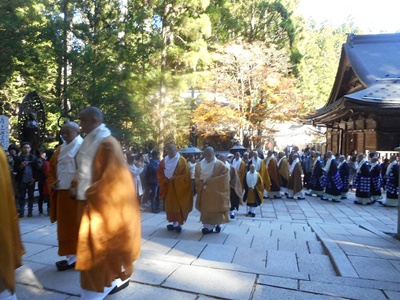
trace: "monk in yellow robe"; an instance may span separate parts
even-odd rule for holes
[[[254,164],[255,166],[255,171],[257,171],[260,175],[262,179],[264,187],[264,188],[268,193],[271,189],[271,182],[268,171],[266,167],[265,161],[258,156],[258,152],[257,151],[253,151],[253,154],[251,160],[251,164]]]
[[[76,170],[75,157],[83,141],[79,134],[79,124],[72,122],[68,122],[63,125],[61,129],[61,135],[64,143],[56,149],[50,160],[50,167],[47,182],[50,192],[50,219],[52,223],[57,222],[58,252],[60,256],[67,256],[65,260],[56,261],[56,266],[59,271],[63,271],[75,267],[76,255],[79,227],[84,206],[84,202],[71,198],[70,191],[71,186]]]
[[[218,234],[221,230],[220,224],[229,222],[228,212],[230,208],[230,184],[229,169],[224,165],[226,164],[215,158],[214,149],[211,147],[206,147],[203,153],[203,159],[196,165],[195,172],[195,178],[197,194],[196,209],[200,211],[200,220],[203,224],[202,233],[205,234],[212,233],[214,228]]]
[[[271,189],[268,193],[269,198],[272,199],[280,199],[281,197],[280,193],[281,179],[278,168],[277,163],[277,161],[274,154],[270,149],[267,153],[267,157],[265,161],[265,162],[270,179],[271,185]]]
[[[166,225],[169,231],[176,230],[178,233],[182,231],[182,225],[186,222],[188,215],[193,210],[193,198],[192,185],[189,168],[186,160],[178,153],[175,144],[170,144],[167,148],[167,156],[161,161],[157,171],[157,177],[160,189],[159,199],[164,201],[167,220],[173,224]]]
[[[263,198],[264,186],[261,175],[256,171],[256,166],[253,164],[250,165],[250,170],[247,172],[245,180],[245,191],[243,201],[247,202],[248,210],[248,216],[255,217],[255,208],[259,206],[263,203]]]
[[[0,251],[1,255],[0,264],[0,299],[16,299],[15,290],[15,269],[22,265],[22,255],[25,253],[21,241],[17,214],[14,195],[13,185],[12,185],[8,162],[4,151],[0,147],[0,189],[2,197],[0,204]]]
[[[88,107],[79,113],[80,126],[87,135],[84,140],[76,157],[77,167],[76,178],[76,199],[84,201],[86,205],[82,216],[78,239],[76,269],[81,271],[81,299],[101,299],[128,286],[130,277],[133,272],[133,262],[138,259],[140,253],[141,237],[140,208],[131,174],[125,159],[121,146],[103,123],[103,115],[97,107]]]
[[[285,194],[287,197],[288,193],[288,188],[287,190],[289,179],[289,164],[286,156],[284,152],[279,152],[278,157],[279,158],[278,163],[278,168],[281,179],[282,185],[281,184],[281,189]]]

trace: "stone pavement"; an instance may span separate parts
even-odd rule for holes
[[[135,266],[129,287],[116,294],[108,296],[107,299],[241,299],[400,299],[400,241],[384,233],[395,233],[397,226],[397,208],[389,208],[378,205],[360,206],[353,204],[354,194],[340,203],[325,202],[307,195],[306,200],[267,200],[262,207],[262,218],[258,209],[256,218],[245,217],[245,207],[241,207],[235,219],[223,226],[220,234],[202,235],[198,212],[193,210],[181,233],[167,232],[165,213],[155,214],[142,211],[142,253]],[[21,233],[25,248],[24,265],[16,271],[17,283],[17,295],[19,299],[78,299],[80,294],[79,281],[79,272],[72,270],[57,272],[54,264],[59,258],[57,252],[56,225],[50,223],[47,217],[38,217],[35,211],[33,218],[20,219]]]

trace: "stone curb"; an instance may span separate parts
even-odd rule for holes
[[[330,238],[317,223],[309,221],[308,223],[309,225],[318,237],[321,242],[331,261],[334,268],[338,275],[343,277],[360,278],[346,255],[335,242],[335,241]]]

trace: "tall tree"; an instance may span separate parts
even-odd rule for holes
[[[295,86],[295,79],[289,75],[291,68],[289,55],[284,49],[280,50],[272,46],[267,48],[261,43],[247,43],[243,42],[216,47],[215,66],[212,71],[214,77],[213,84],[208,89],[214,89],[216,94],[221,94],[231,103],[222,110],[215,112],[218,117],[214,119],[213,128],[221,130],[221,121],[226,120],[225,115],[230,115],[226,110],[231,110],[230,116],[238,116],[235,128],[235,134],[238,140],[246,146],[258,146],[272,129],[272,124],[294,118],[300,115],[304,109],[301,105],[301,97],[297,94]],[[194,122],[199,122],[199,131],[210,132],[203,120],[204,107],[200,107],[195,113]],[[229,123],[224,128],[229,131],[232,127]]]

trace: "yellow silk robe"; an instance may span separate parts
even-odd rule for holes
[[[282,182],[282,186],[286,188],[289,180],[289,166],[287,158],[283,158],[278,168],[280,176],[281,176]],[[286,180],[286,184],[285,182]]]
[[[57,181],[57,166],[59,154],[60,154],[61,146],[59,146],[55,151],[50,160],[50,166],[47,183],[50,193],[50,219],[52,223],[57,221],[58,251],[59,256],[76,254],[77,245],[80,221],[85,203],[85,201],[76,200],[71,198],[69,190],[52,190],[52,186],[56,185]]]
[[[242,159],[239,170],[237,170],[237,171],[240,181],[242,189],[243,191],[244,189],[244,179],[247,171],[246,169],[246,165],[244,161]]]
[[[262,179],[260,174],[257,171],[257,182],[253,189],[250,189],[247,184],[247,182],[246,181],[245,188],[244,201],[246,201],[247,205],[255,207],[259,206],[260,204],[264,202],[263,195],[264,191],[264,187]]]
[[[103,139],[95,156],[92,171],[92,184],[86,192],[86,207],[83,213],[80,227],[78,240],[76,269],[81,271],[81,288],[102,293],[105,286],[111,286],[111,282],[118,277],[124,280],[130,277],[133,272],[133,263],[140,256],[141,234],[140,210],[131,173],[126,162],[120,145],[114,137],[110,136]]]
[[[201,171],[201,164],[197,162],[195,170],[195,177],[197,196],[196,207],[201,213],[200,219],[203,224],[215,225],[229,222],[228,212],[230,208],[230,180],[229,171],[225,165],[225,164],[218,160],[215,163],[211,178],[205,183],[200,179]]]
[[[193,210],[193,194],[189,168],[186,160],[181,156],[180,156],[172,178],[168,180],[164,173],[165,165],[165,159],[162,160],[157,171],[157,176],[160,189],[159,199],[165,201],[165,209],[168,222],[179,222],[180,226],[187,220],[188,214]]]
[[[264,185],[264,189],[268,191],[272,190],[271,189],[271,182],[269,174],[264,160],[261,161],[261,166],[259,171],[258,172],[260,175],[262,179]]]
[[[271,181],[271,185],[273,185],[278,188],[280,187],[282,183],[278,168],[276,159],[275,157],[271,159],[268,165],[268,173]]]
[[[25,253],[21,241],[17,214],[13,187],[10,175],[8,162],[4,151],[0,148],[0,190],[1,194],[0,209],[0,292],[2,292],[6,289],[13,293],[15,292],[15,279],[14,270],[23,264],[21,257]]]

